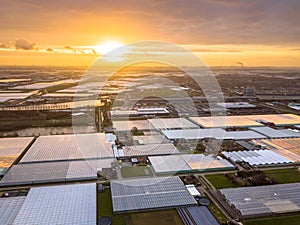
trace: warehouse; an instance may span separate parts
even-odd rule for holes
[[[235,208],[243,217],[254,217],[269,216],[273,214],[285,213],[290,212],[296,212],[300,211],[300,194],[299,196],[300,183],[293,183],[291,184],[284,184],[263,186],[251,187],[233,188],[221,189],[220,192],[226,200],[228,204]]]
[[[32,137],[18,137],[14,138],[0,138],[0,176],[1,174],[1,169],[4,171],[12,166],[12,165],[20,156],[33,141],[35,139]]]
[[[159,118],[157,119],[150,119],[148,120],[153,127],[158,130],[162,130],[179,129],[185,129],[192,128],[196,129],[200,127],[185,118]]]
[[[154,156],[148,157],[156,174],[173,174],[177,173],[198,172],[203,171],[224,170],[230,170],[235,168],[233,165],[224,159],[210,155],[211,156],[206,156],[202,154],[188,154],[184,155],[160,156]]]
[[[0,182],[0,186],[15,185],[19,185],[41,183],[61,182],[79,180],[93,180],[97,179],[97,171],[103,168],[111,168],[112,159],[98,159],[100,160],[65,161],[55,162],[33,163],[29,163],[13,165],[11,169],[7,173]]]
[[[290,164],[293,162],[288,159],[270,150],[254,150],[252,151],[242,151],[224,152],[223,150],[222,154],[226,157],[225,158],[235,163],[242,162],[246,162],[250,164],[252,166],[264,166],[271,165],[286,164]]]
[[[113,208],[113,212],[116,213],[130,212],[134,211],[172,208],[197,205],[197,203],[193,196],[190,194],[179,177],[157,177],[155,178],[148,178],[132,179],[115,181],[111,181],[111,191]]]
[[[96,225],[96,186],[93,182],[92,184],[80,184],[68,185],[54,186],[31,188],[13,223],[15,225],[38,224],[40,225],[45,224],[65,224],[88,225]]]
[[[30,148],[23,158],[21,159],[20,163],[40,162],[53,161],[60,161],[80,159],[102,158],[106,158],[113,157],[113,152],[111,147],[111,143],[105,143],[105,133],[94,133],[92,134],[61,135],[44,136],[40,136]]]

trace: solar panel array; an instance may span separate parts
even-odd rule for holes
[[[19,196],[17,197],[12,197],[0,198],[0,224],[3,225],[8,225],[13,224],[13,222],[22,205],[25,200],[26,196]]]
[[[30,190],[13,223],[15,225],[30,225],[34,224],[43,225],[55,224],[74,225],[92,225],[96,224],[96,184],[76,184],[74,185],[69,185],[55,186],[32,188]]]
[[[179,177],[171,177],[167,178],[159,177],[161,178],[155,177],[157,178],[153,178],[131,179],[127,180],[111,181],[111,191],[113,207],[113,211],[116,213],[122,213],[120,212],[143,210],[149,209],[164,208],[172,208],[184,206],[196,205],[197,203],[193,197],[187,190],[182,182]]]
[[[266,165],[282,164],[293,163],[290,160],[270,150],[255,150],[251,151],[237,151],[227,152],[223,151],[222,154],[228,159],[234,162],[247,162],[251,165],[257,165],[255,166]]]
[[[35,162],[51,161],[70,160],[79,159],[98,158],[113,157],[113,153],[112,149],[109,144],[105,144],[105,134],[95,133],[93,134],[87,134],[65,135],[40,136],[31,147],[25,155],[20,162],[22,163]]]
[[[35,138],[31,137],[18,137],[16,138],[0,138],[0,168],[9,168],[13,163],[22,153],[33,140]]]
[[[59,162],[35,163],[30,163],[13,165],[11,169],[7,173],[0,182],[0,186],[10,185],[27,184],[39,183],[58,182],[62,182],[71,180],[92,179],[97,179],[97,168],[110,168],[112,159],[102,159],[100,160],[67,161]]]
[[[253,187],[231,188],[223,189],[220,190],[221,194],[226,198],[226,201],[240,212],[242,216],[247,217],[253,217],[265,215],[270,215],[274,213],[282,213],[296,211],[300,211],[300,197],[299,193],[300,187],[300,183],[294,183],[290,184],[284,184],[263,186]]]

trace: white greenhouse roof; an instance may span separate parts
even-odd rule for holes
[[[151,119],[147,120],[153,125],[153,127],[159,130],[177,129],[192,128],[199,128],[197,125],[185,118],[160,118],[158,119]]]
[[[231,188],[221,189],[220,191],[224,196],[229,204],[234,206],[243,216],[248,217],[254,217],[271,215],[274,213],[283,213],[296,211],[300,211],[300,194],[299,196],[300,183],[293,183],[291,184],[284,184],[261,186],[253,187]]]
[[[127,120],[121,121],[115,120],[117,121],[113,121],[113,128],[117,131],[129,131],[134,127],[135,127],[139,130],[152,130],[154,129],[148,121],[149,120]]]
[[[191,117],[190,119],[198,124],[203,127],[208,128],[215,127],[213,128],[222,127],[244,127],[259,126],[263,126],[263,124],[257,121],[261,120],[274,123],[276,125],[293,125],[300,124],[300,116],[292,114],[269,114],[267,115],[253,115],[231,116],[223,116],[201,117]]]
[[[155,178],[151,178],[131,179],[125,180],[111,181],[111,191],[113,207],[113,212],[119,213],[129,211],[134,211],[151,209],[168,208],[172,208],[196,205],[197,203],[193,197],[188,191],[179,177],[157,177]]]
[[[79,184],[55,186],[31,188],[13,223],[15,225],[30,225],[34,224],[45,225],[53,224],[76,225],[96,225],[96,186],[93,182],[92,184]]]
[[[169,139],[200,139],[211,138],[229,140],[233,140],[254,139],[259,139],[266,138],[266,137],[260,134],[253,131],[226,131],[220,128],[212,128],[210,129],[195,129],[173,130],[164,130],[162,131],[165,136]]]
[[[214,170],[234,169],[235,167],[230,163],[224,159],[213,156],[206,156],[202,154],[186,154],[182,155],[162,156],[156,156],[148,157],[156,174],[167,174],[181,172],[197,171]]]
[[[4,102],[11,99],[24,99],[32,95],[34,93],[29,92],[23,93],[24,92],[20,93],[0,93],[0,102]]]
[[[18,137],[14,138],[0,138],[0,157],[15,155],[20,155],[33,140],[35,138],[31,137]]]
[[[20,162],[22,163],[44,161],[53,161],[68,160],[81,159],[98,158],[102,158],[113,157],[113,152],[110,144],[105,142],[105,133],[94,133],[92,134],[84,134],[66,135],[62,135],[40,136],[31,147],[25,155]]]
[[[250,129],[254,131],[262,134],[263,135],[267,136],[269,138],[285,138],[300,137],[300,132],[296,132],[292,130],[287,129],[283,129],[277,130],[270,127],[251,127]]]
[[[256,105],[248,103],[249,102],[228,102],[224,103],[218,103],[218,105],[227,109],[245,108],[255,108],[256,106]]]
[[[20,156],[30,144],[33,140],[35,138],[29,137],[18,137],[16,138],[0,138],[0,168],[9,168]]]
[[[226,158],[231,160],[235,162],[243,162],[241,161],[247,162],[251,165],[260,166],[265,165],[284,164],[288,163],[292,163],[290,160],[270,150],[255,150],[253,151],[241,151],[225,152],[223,151],[222,153]]]
[[[0,186],[12,185],[29,184],[38,183],[61,182],[69,181],[74,180],[86,180],[97,179],[97,170],[103,168],[110,168],[113,159],[98,159],[100,160],[66,161],[56,162],[34,163],[30,163],[13,165],[11,169],[8,171],[0,182]]]
[[[26,196],[18,196],[16,197],[10,197],[0,198],[0,224],[3,225],[8,225],[13,224],[13,222],[22,205],[25,200]]]
[[[120,150],[117,151],[115,157],[125,157],[138,156],[157,155],[180,154],[178,153],[180,153],[176,147],[171,143],[160,143],[156,144],[137,145],[133,146],[125,146]]]

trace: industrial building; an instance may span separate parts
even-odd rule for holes
[[[255,217],[270,216],[276,214],[291,212],[296,212],[300,211],[300,194],[299,196],[300,183],[293,183],[289,184],[283,184],[263,186],[252,187],[232,188],[220,189],[221,195],[226,199],[227,203],[239,212],[241,216],[246,218],[251,217]]]
[[[175,208],[180,207],[197,205],[197,203],[193,196],[189,193],[185,186],[179,177],[157,177],[155,178],[149,178],[131,179],[125,180],[111,181],[111,192],[113,208],[113,212],[116,213],[130,212],[144,210],[164,209],[169,208]]]

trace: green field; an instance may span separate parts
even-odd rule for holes
[[[281,169],[279,170],[266,170],[264,171],[267,176],[270,177],[275,177],[278,183],[278,184],[291,183],[296,182],[300,182],[300,171],[297,169]]]
[[[183,225],[183,223],[180,218],[176,210],[175,209],[172,209],[168,210],[162,210],[158,211],[144,212],[127,214],[126,219],[126,225]]]
[[[112,220],[112,224],[121,225],[126,225],[125,220],[125,218],[123,214],[115,215],[113,215],[112,206],[111,195],[111,191],[110,189],[106,189],[105,191],[101,193],[97,193],[97,218],[101,217],[106,216],[110,217]]]
[[[121,170],[121,174],[123,178],[137,177],[146,176],[153,176],[153,174],[150,168],[146,166],[137,166],[135,167],[122,167]]]
[[[211,203],[208,207],[211,212],[219,222],[220,223],[225,223],[227,222],[227,218],[224,215],[215,204],[211,202]]]
[[[253,220],[246,221],[245,225],[299,225],[300,223],[300,215],[297,215],[293,216],[289,216],[279,217],[269,218]]]
[[[117,225],[152,225],[156,224],[171,225],[183,225],[183,224],[176,210],[174,209],[154,211],[134,213],[122,214],[118,214],[114,215],[112,210],[111,191],[110,189],[106,189],[103,193],[97,193],[97,218],[105,216],[109,216],[112,220],[112,224]]]
[[[226,178],[224,174],[213,174],[209,175],[205,175],[205,176],[215,188],[219,189],[222,188],[226,188],[239,187],[235,184],[231,183],[227,177]]]

